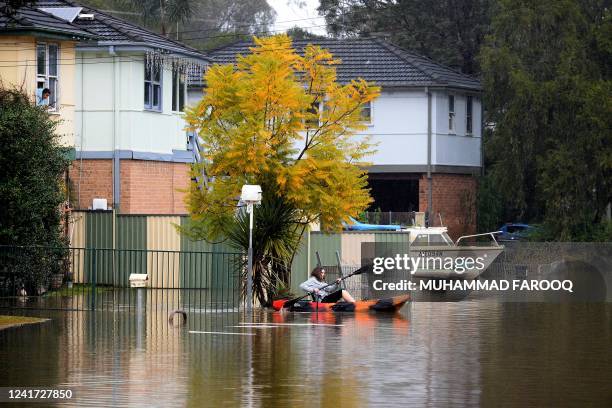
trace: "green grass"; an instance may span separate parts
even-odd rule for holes
[[[17,316],[12,316],[0,315],[0,330],[5,329],[11,327],[24,325],[29,324],[41,323],[48,320],[50,319],[37,318],[35,317]]]
[[[92,286],[88,284],[73,284],[73,288],[69,288],[65,285],[58,290],[53,290],[45,293],[45,296],[70,296],[86,294],[90,294],[92,291]],[[111,291],[114,289],[106,286],[96,286],[95,290],[96,294]]]

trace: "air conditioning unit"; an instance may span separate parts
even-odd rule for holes
[[[94,198],[92,204],[92,210],[107,210],[108,206],[107,205],[107,199],[101,198]]]

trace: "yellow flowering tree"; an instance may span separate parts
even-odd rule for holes
[[[354,134],[363,129],[362,106],[379,96],[379,88],[363,80],[354,80],[347,84],[337,83],[335,66],[339,63],[328,51],[314,45],[307,46],[301,56],[294,50],[289,36],[279,35],[266,38],[255,38],[251,53],[237,58],[236,64],[213,65],[205,75],[206,88],[203,99],[185,115],[190,129],[199,133],[204,161],[194,166],[194,176],[206,175],[206,185],[193,183],[187,198],[192,221],[188,231],[201,238],[218,238],[221,234],[239,239],[241,214],[237,209],[238,199],[243,184],[261,184],[265,200],[262,204],[280,210],[287,221],[281,229],[292,236],[283,238],[262,224],[279,220],[260,220],[257,213],[279,218],[279,212],[256,210],[255,242],[264,240],[259,251],[254,247],[254,263],[261,262],[264,269],[277,259],[282,259],[286,268],[294,253],[305,225],[317,221],[326,229],[339,229],[342,222],[364,210],[371,201],[364,169],[364,159],[373,151],[368,139]],[[270,242],[276,237],[278,242]]]

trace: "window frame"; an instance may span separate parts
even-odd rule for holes
[[[317,102],[313,102],[307,110],[307,112],[313,114],[316,109],[317,115],[317,122],[315,124],[314,120],[310,121],[305,119],[303,121],[306,132],[307,131],[320,127],[322,123],[322,111],[324,108],[324,100],[320,100]]]
[[[186,73],[177,66],[173,66],[172,73],[172,96],[171,111],[175,113],[183,113],[186,103],[186,95],[187,85],[186,87],[187,78]],[[182,75],[182,81],[180,80]]]
[[[448,97],[448,105],[447,103],[448,111],[448,124],[449,134],[456,134],[456,124],[455,120],[456,112],[456,99],[454,94],[449,94]],[[451,100],[452,102],[452,110],[451,107]]]
[[[163,112],[163,64],[159,63],[159,64],[154,61],[148,64],[145,58],[144,69],[144,85],[143,104],[145,110],[155,112]],[[154,104],[154,96],[155,86],[159,86],[159,99],[158,106]],[[159,72],[159,79],[157,82],[154,78],[154,69],[157,65]],[[146,92],[148,86],[149,88],[149,104],[146,100]],[[149,79],[147,79],[147,71],[149,71]]]
[[[473,135],[473,98],[470,94],[466,98],[466,135]]]
[[[43,89],[48,88],[51,92],[50,100],[48,105],[46,105],[49,112],[59,112],[59,108],[60,100],[59,96],[60,70],[60,53],[61,55],[60,43],[41,41],[36,43],[36,104],[38,105],[39,91],[40,89],[41,94]],[[45,56],[44,67],[45,72],[42,75],[39,71],[39,48],[44,47]],[[50,53],[50,47],[55,47],[56,51],[55,60],[55,74],[51,74]],[[53,80],[54,85],[51,85],[51,80]],[[42,83],[42,87],[38,86]]]
[[[373,101],[368,101],[360,107],[360,116],[363,120],[361,122],[366,125],[372,125],[373,123]],[[367,120],[363,118],[362,113],[364,109],[366,103],[369,107],[369,116]]]

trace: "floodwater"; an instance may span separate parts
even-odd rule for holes
[[[0,331],[0,386],[60,386],[74,389],[74,398],[62,405],[77,406],[181,406],[204,407],[235,406],[381,407],[396,406],[440,407],[453,406],[547,407],[612,406],[612,303],[575,304],[501,303],[477,300],[457,302],[414,303],[406,306],[397,316],[304,314],[257,313],[251,316],[233,312],[189,315],[187,326],[173,327],[168,324],[166,312],[150,313],[138,317],[134,312],[28,312],[32,315],[49,317],[53,320],[44,324]]]

